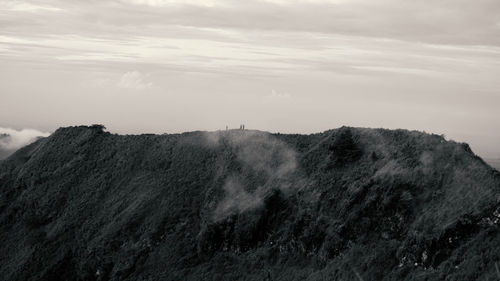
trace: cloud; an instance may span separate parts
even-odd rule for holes
[[[365,0],[343,1],[247,1],[243,3],[231,1],[217,1],[216,5],[210,1],[183,1],[136,0],[132,1],[149,5],[152,14],[148,13],[149,18],[144,18],[146,25],[154,24],[169,25],[179,25],[197,27],[230,28],[267,31],[271,30],[315,32],[329,34],[341,34],[355,36],[385,38],[432,43],[494,45],[499,46],[497,14],[500,10],[500,3],[495,0],[480,0],[472,2],[467,0],[439,1],[409,1],[391,0],[373,1]],[[125,6],[123,11],[134,12]]]
[[[223,188],[225,192],[225,196],[223,200],[219,203],[215,211],[215,219],[217,220],[225,217],[232,213],[237,212],[241,213],[250,210],[257,208],[261,206],[263,202],[265,194],[265,190],[261,185],[255,192],[250,192],[245,189],[245,185],[241,181],[237,175],[232,175],[226,179]]]
[[[156,7],[171,6],[181,6],[185,5],[194,6],[208,7],[221,6],[231,6],[231,1],[223,0],[123,0],[124,3],[129,3],[137,5],[144,5]],[[284,6],[288,6],[291,4],[338,4],[343,2],[346,0],[260,0],[259,3],[262,4],[275,4]]]
[[[291,98],[291,96],[290,94],[285,92],[286,93],[279,92],[273,89],[271,90],[271,94],[265,97],[272,99],[286,99]]]
[[[224,198],[220,201],[214,211],[213,220],[218,220],[223,219],[232,214],[236,213],[240,213],[257,208],[262,205],[265,197],[269,195],[272,190],[279,190],[286,194],[296,189],[302,182],[294,175],[297,169],[297,153],[285,143],[268,133],[256,131],[236,130],[229,131],[206,133],[206,141],[211,146],[229,146],[231,151],[235,154],[237,161],[242,168],[241,171],[236,171],[226,178],[222,187],[225,192]],[[248,173],[254,173],[258,174],[260,178],[264,180],[264,184],[249,184],[247,177]]]
[[[31,15],[8,11],[4,20],[4,31],[11,34],[22,33],[59,33],[74,34],[91,33],[95,36],[104,35],[108,38],[149,33],[154,33],[157,37],[173,26],[246,30],[275,31],[312,32],[326,34],[341,34],[351,36],[408,40],[415,42],[476,45],[500,45],[498,34],[500,2],[496,0],[478,0],[412,1],[390,0],[373,1],[365,0],[340,1],[324,0],[298,0],[292,1],[278,0],[237,2],[224,0],[220,1],[210,0],[154,0],[92,1],[88,4],[84,1],[51,1],[51,6],[42,9],[60,9],[68,11],[67,15],[55,17],[49,15],[36,19],[37,26],[25,24]],[[13,1],[20,9],[29,10],[39,6],[25,2]],[[47,28],[57,23],[57,28]]]
[[[14,130],[16,129],[4,128],[0,127],[0,159],[7,156],[16,150],[33,142],[41,137],[48,137],[49,133],[38,131],[39,130],[30,129]]]
[[[263,103],[270,104],[279,104],[290,99],[291,97],[291,95],[289,93],[285,92],[279,92],[273,89],[272,89],[270,94],[267,95],[263,97]]]
[[[222,1],[210,0],[126,0],[123,2],[127,3],[131,3],[137,5],[144,5],[156,7],[168,6],[177,5],[191,5],[200,6],[211,7],[217,4],[217,2],[221,2]]]
[[[68,11],[64,13],[45,13],[35,19],[28,13],[7,10],[1,21],[4,27],[0,33],[0,49],[10,51],[4,53],[4,58],[44,61],[66,64],[76,63],[108,67],[123,62],[139,65],[157,65],[182,72],[195,71],[207,73],[222,72],[250,74],[290,71],[304,72],[319,69],[332,72],[402,72],[413,75],[435,75],[427,66],[446,62],[447,71],[457,72],[464,68],[459,63],[471,68],[475,64],[491,63],[498,58],[500,43],[497,15],[500,11],[500,2],[491,0],[465,1],[407,1],[385,0],[379,1],[357,0],[296,0],[290,1],[278,0],[234,2],[235,1],[155,0],[92,1],[92,5],[84,2],[57,1],[51,2],[50,8]],[[459,48],[447,52],[432,46],[471,46],[472,52],[464,53]],[[143,89],[148,83],[131,83]],[[135,88],[125,81],[122,86]],[[469,60],[460,63],[456,58]],[[27,6],[35,3],[27,1]]]
[[[442,75],[442,73],[433,70],[403,67],[398,67],[378,66],[352,66],[353,69],[370,71],[379,72],[389,72],[397,74],[408,74],[412,75],[431,76]]]
[[[3,3],[0,3],[0,10],[4,9],[5,10],[11,11],[26,12],[31,12],[31,13],[48,11],[49,12],[59,12],[63,10],[61,9],[56,7],[44,6],[33,4],[28,2],[20,1],[7,1]]]
[[[153,84],[154,83],[146,81],[148,75],[145,75],[137,71],[131,71],[124,74],[123,74],[120,80],[116,84],[119,88],[140,90],[152,88]]]

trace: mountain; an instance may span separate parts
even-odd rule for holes
[[[440,136],[413,131],[357,128],[344,127],[311,135],[281,134],[244,130],[156,135],[115,135],[104,131],[101,125],[62,128],[21,149],[0,164],[0,280],[374,280],[495,280],[499,279],[500,241],[500,174],[473,153],[467,144],[447,141]]]

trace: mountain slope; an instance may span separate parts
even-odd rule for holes
[[[0,280],[414,280],[493,280],[498,277],[494,265],[500,258],[500,174],[474,155],[467,145],[445,141],[442,137],[413,131],[351,128],[346,127],[311,135],[288,135],[251,131],[195,132],[171,135],[115,135],[104,132],[101,126],[60,128],[50,136],[21,149],[0,164]]]

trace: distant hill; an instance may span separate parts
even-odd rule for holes
[[[0,164],[0,280],[374,280],[498,280],[495,264],[500,260],[500,173],[487,165],[471,151],[468,145],[444,140],[441,136],[412,131],[356,128],[344,127],[312,135],[272,134],[266,132],[237,130],[160,135],[116,135],[104,132],[102,126],[64,128],[21,149]]]

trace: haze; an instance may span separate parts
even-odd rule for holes
[[[449,139],[470,143],[474,151],[484,157],[500,158],[500,0],[427,0],[423,1],[387,0],[326,0],[196,1],[192,0],[8,1],[0,1],[0,127],[50,132],[61,126],[99,123],[116,133],[170,133],[194,130],[214,130],[239,127],[243,122],[249,128],[275,132],[312,133],[342,126],[400,128],[421,130],[445,135]]]

